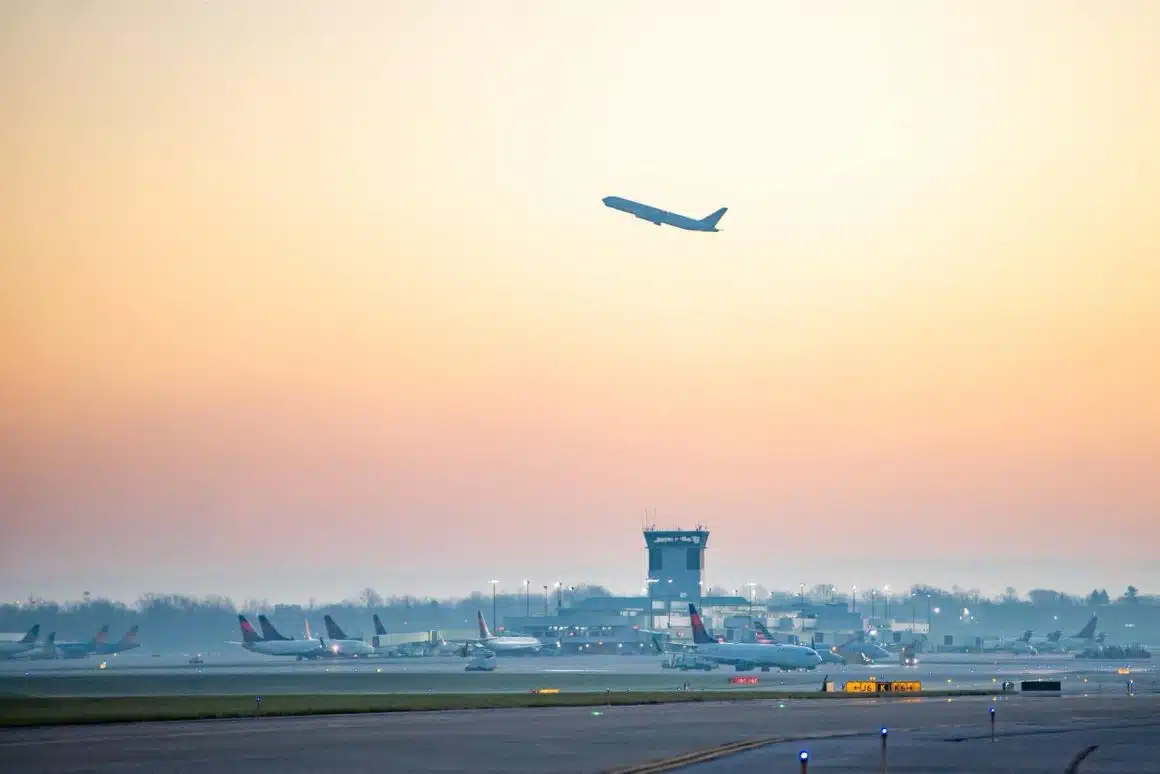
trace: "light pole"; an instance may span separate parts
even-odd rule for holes
[[[492,629],[493,633],[498,632],[497,626],[496,607],[496,590],[499,580],[494,579],[490,581],[492,588],[493,605],[492,618]]]
[[[874,619],[876,616],[876,589],[872,588],[870,592],[871,598],[872,607],[871,612],[871,619]]]
[[[752,631],[754,627],[753,622],[753,608],[756,582],[749,582],[748,584],[749,592],[749,627]]]
[[[555,584],[556,593],[557,595],[557,608],[558,614],[562,607],[562,590],[563,586],[561,581],[557,581]]]
[[[932,626],[931,611],[932,610],[931,605],[931,594],[926,594],[928,611],[927,619],[928,627],[928,636],[932,633],[931,626]]]
[[[526,610],[526,616],[530,618],[530,581],[526,579],[523,582],[525,586]]]
[[[544,617],[548,617],[548,590],[549,588],[547,584],[543,584],[544,596]]]
[[[851,612],[856,614],[857,610],[857,603],[856,598],[857,590],[857,586],[853,584],[852,588],[851,605]]]
[[[658,578],[648,577],[646,580],[646,588],[648,611],[648,627],[651,633],[655,628],[654,608],[655,610],[653,586],[658,582]]]
[[[803,582],[800,586],[800,590],[801,602],[804,608],[806,603],[805,598],[805,587]]]
[[[884,618],[889,620],[890,614],[889,607],[890,603],[890,599],[889,584],[884,585]]]

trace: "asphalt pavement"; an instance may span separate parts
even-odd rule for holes
[[[807,744],[812,753],[811,771],[877,771],[878,730],[883,724],[891,729],[891,772],[1060,771],[1076,748],[1089,743],[1104,745],[1081,767],[1081,772],[1115,771],[1160,772],[1160,745],[1148,744],[1160,730],[1160,700],[1154,696],[1018,697],[991,699],[895,699],[720,703],[279,718],[0,730],[0,759],[9,771],[102,774],[128,771],[233,774],[351,771],[513,773],[575,772],[579,774],[620,770],[742,740],[782,739],[783,743],[717,761],[718,769],[686,767],[684,771],[797,771],[796,751]],[[996,706],[999,742],[989,742],[989,707]]]

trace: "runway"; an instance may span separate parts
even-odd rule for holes
[[[682,770],[694,774],[748,770],[797,771],[796,751],[806,745],[812,751],[811,771],[875,771],[878,760],[878,728],[889,726],[893,771],[971,772],[1001,770],[1061,772],[1070,755],[1089,742],[1105,745],[1079,770],[1085,774],[1107,771],[1160,771],[1160,748],[1147,742],[1160,730],[1160,698],[1124,696],[1097,698],[1019,697],[992,699],[924,699],[801,701],[544,709],[366,715],[0,730],[0,755],[9,769],[25,774],[83,772],[94,774],[128,771],[240,774],[267,771],[291,774],[329,770],[443,772],[471,771],[476,774],[615,771],[745,739],[797,739]],[[998,743],[989,742],[988,708],[997,706]]]
[[[501,659],[494,673],[465,673],[463,658],[376,659],[353,662],[298,662],[259,657],[249,660],[236,657],[193,667],[177,662],[164,663],[147,657],[107,659],[103,670],[97,660],[21,664],[0,662],[0,694],[23,696],[192,695],[307,693],[433,693],[522,692],[546,687],[569,691],[671,690],[686,684],[695,689],[728,687],[734,672],[726,667],[709,673],[662,670],[660,657],[626,656],[580,656]],[[826,674],[840,686],[844,681],[875,678],[919,680],[929,689],[997,690],[1002,681],[1042,678],[1060,679],[1069,694],[1123,693],[1127,677],[1117,673],[1118,664],[1054,657],[1033,659],[987,656],[931,656],[924,659],[917,667],[902,668],[896,663],[856,666],[824,665],[813,672],[750,672],[759,679],[756,689],[814,690]],[[1139,691],[1160,690],[1156,668],[1148,663],[1131,667]]]

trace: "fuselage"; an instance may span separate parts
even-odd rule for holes
[[[665,224],[691,231],[717,232],[716,221],[711,222],[691,218],[617,196],[608,196],[601,200],[605,205],[613,209],[628,213],[659,226]]]
[[[37,642],[28,643],[24,642],[0,642],[0,658],[12,658],[33,649],[37,647]]]
[[[478,642],[482,647],[497,654],[509,654],[521,652],[538,652],[542,647],[542,643],[534,637],[520,636],[500,636],[482,639]]]
[[[841,664],[847,664],[847,659],[838,653],[824,647],[815,649],[822,661],[822,663]]]
[[[57,642],[56,646],[61,658],[70,659],[76,659],[83,658],[96,653],[98,645],[95,641],[79,642]]]
[[[803,646],[772,644],[740,643],[711,643],[696,644],[694,653],[720,664],[732,665],[741,668],[813,669],[824,660],[814,649]]]
[[[252,652],[268,655],[280,656],[321,657],[327,655],[327,651],[318,640],[278,640],[272,641],[244,642],[242,647]]]
[[[355,639],[349,639],[335,640],[333,639],[326,642],[326,648],[333,656],[349,658],[353,658],[364,657],[374,655],[378,652],[374,646],[361,640]]]
[[[863,658],[871,660],[879,660],[888,659],[892,656],[886,649],[881,646],[874,643],[864,642],[851,642],[837,647],[836,651],[839,655],[857,660]]]

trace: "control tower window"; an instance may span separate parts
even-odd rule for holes
[[[696,570],[698,571],[702,569],[701,563],[702,555],[702,551],[700,547],[690,547],[686,549],[687,555],[687,570]]]
[[[661,549],[657,548],[649,548],[649,569],[650,573],[660,571],[662,568],[662,557],[663,553]]]

